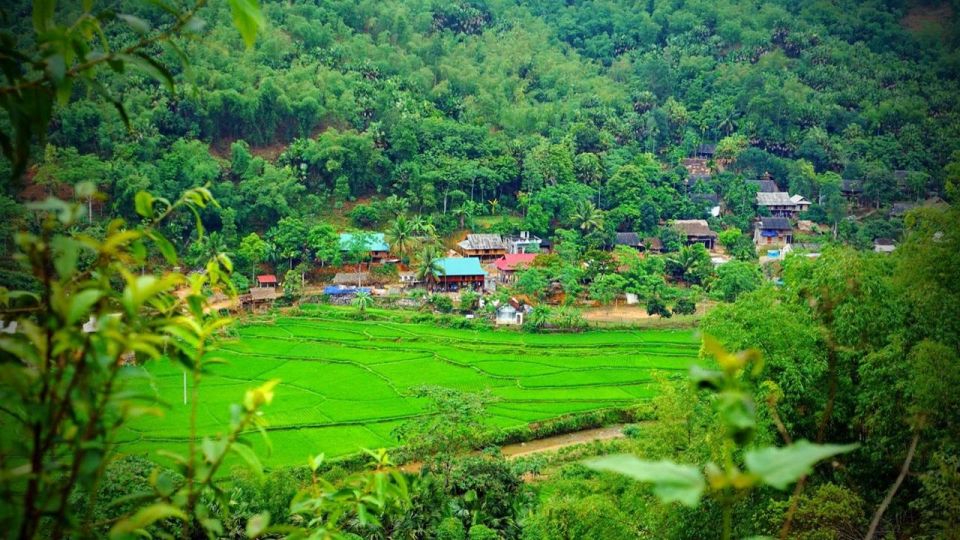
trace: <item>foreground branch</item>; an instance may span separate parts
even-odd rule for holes
[[[920,435],[919,431],[915,432],[900,472],[897,478],[878,508],[871,522],[870,526],[864,540],[871,540],[875,534],[884,513],[892,501],[892,500],[908,473],[910,465],[914,456]]]

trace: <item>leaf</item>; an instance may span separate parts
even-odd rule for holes
[[[68,310],[66,316],[66,321],[69,326],[79,321],[89,310],[103,295],[102,291],[94,289],[88,289],[75,294],[71,295]]]
[[[116,538],[143,529],[157,521],[168,518],[175,518],[186,521],[187,516],[182,510],[168,504],[158,503],[141,509],[135,514],[129,518],[119,521],[110,531],[110,538]]]
[[[34,0],[33,5],[32,18],[34,28],[38,34],[44,32],[52,21],[54,15],[56,4],[56,0]]]
[[[257,514],[248,519],[245,530],[247,537],[252,539],[261,536],[266,530],[269,525],[270,517],[269,513],[265,512],[263,513]]]
[[[150,24],[145,20],[135,16],[127,14],[117,14],[116,17],[125,22],[138,34],[147,34],[151,29]]]
[[[154,198],[149,192],[141,191],[135,195],[135,211],[141,216],[148,219],[153,217],[153,211],[152,207]]]
[[[696,506],[705,489],[706,483],[700,471],[695,466],[678,464],[668,461],[653,462],[641,460],[631,455],[621,454],[596,458],[588,460],[584,463],[587,467],[595,470],[619,473],[639,481],[652,483],[654,494],[666,503],[676,501],[690,507]]]
[[[858,448],[859,444],[839,445],[821,445],[813,444],[805,440],[801,440],[793,444],[785,447],[769,447],[746,452],[744,459],[747,469],[753,474],[757,476],[766,484],[782,490],[786,488],[801,477],[811,472],[814,465],[819,461],[838,454],[849,452]]]
[[[156,231],[152,231],[148,234],[165,259],[169,264],[174,265],[177,263],[177,255],[176,250],[172,243],[168,240],[160,233]]]
[[[118,55],[119,58],[146,73],[165,85],[170,93],[175,93],[175,83],[172,75],[162,64],[142,53]]]
[[[231,450],[243,459],[247,464],[252,472],[259,478],[263,478],[263,468],[261,462],[252,448],[244,444],[237,443],[232,446]]]
[[[239,32],[247,48],[251,48],[255,42],[257,33],[264,25],[264,20],[258,0],[229,0],[234,25]]]

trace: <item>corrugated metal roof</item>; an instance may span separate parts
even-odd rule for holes
[[[507,249],[501,236],[497,234],[468,234],[466,239],[458,244],[461,248],[475,250],[488,250]]]
[[[782,217],[764,217],[760,223],[760,229],[773,230],[777,231],[782,230],[792,230],[792,226],[789,219]]]
[[[487,273],[482,267],[479,258],[473,257],[454,257],[452,258],[444,258],[437,260],[438,266],[443,270],[440,275],[447,277],[467,276],[486,275]]]
[[[369,251],[389,251],[389,246],[385,240],[385,235],[382,233],[365,233],[368,238],[367,241],[367,247]],[[340,233],[339,245],[341,251],[348,251],[355,235],[354,233]]]

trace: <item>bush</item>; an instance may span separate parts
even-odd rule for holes
[[[435,294],[430,297],[429,304],[437,311],[444,313],[449,313],[453,311],[453,302],[451,298],[447,296],[439,294]]]
[[[436,529],[435,534],[436,540],[465,540],[466,536],[466,531],[461,521],[456,518],[450,517],[442,520]]]
[[[352,224],[356,227],[361,228],[371,227],[379,224],[381,217],[380,212],[374,207],[369,205],[359,204],[354,207],[348,214]]]
[[[690,297],[684,297],[677,300],[675,304],[673,309],[674,313],[679,314],[685,315],[694,314],[696,310],[696,304]]]
[[[469,540],[499,540],[499,535],[493,530],[481,524],[471,527],[468,535]]]

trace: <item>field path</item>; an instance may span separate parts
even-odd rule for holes
[[[576,432],[553,436],[526,442],[509,444],[501,447],[501,451],[506,459],[514,459],[542,453],[554,452],[567,447],[599,441],[611,440],[625,437],[622,424],[590,429]],[[400,467],[405,473],[418,473],[422,466],[422,462],[411,462]]]

